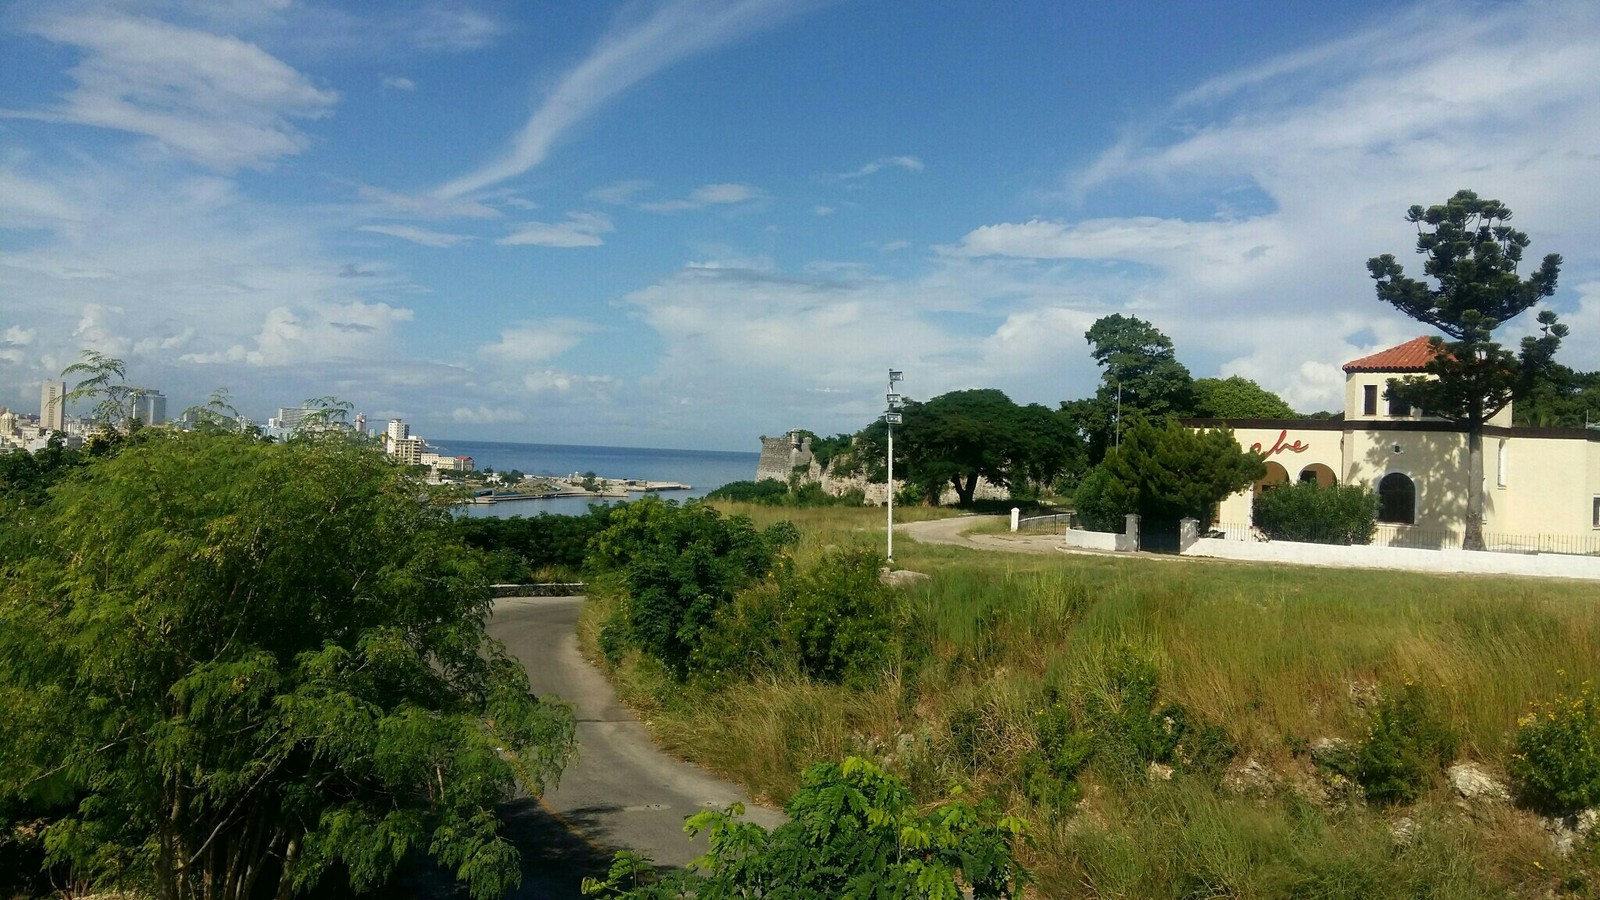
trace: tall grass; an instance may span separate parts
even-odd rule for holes
[[[1373,697],[1408,680],[1420,683],[1460,740],[1460,755],[1503,773],[1510,732],[1530,703],[1600,677],[1600,613],[1593,588],[1580,583],[1262,566],[1196,560],[1012,554],[896,540],[897,564],[932,577],[906,594],[907,624],[901,659],[872,690],[854,691],[784,677],[710,688],[653,683],[646,667],[624,666],[624,694],[649,708],[657,736],[675,751],[726,773],[771,799],[787,797],[808,762],[853,751],[880,756],[930,799],[956,782],[996,798],[1040,825],[1030,856],[1044,896],[1447,897],[1527,895],[1591,884],[1593,857],[1556,859],[1532,818],[1509,810],[1458,814],[1442,784],[1411,813],[1421,826],[1403,848],[1391,836],[1395,812],[1335,805],[1294,786],[1317,780],[1304,749],[1319,738],[1360,738]],[[1038,746],[1032,716],[1050,702],[1066,702],[1083,718],[1118,702],[1107,673],[1119,652],[1150,661],[1158,672],[1161,702],[1181,704],[1196,721],[1221,725],[1238,749],[1237,760],[1254,759],[1276,775],[1267,798],[1236,797],[1211,778],[1184,775],[1156,784],[1092,767],[1083,777],[1086,796],[1076,811],[1038,807],[1019,786],[1020,761]],[[827,547],[881,540],[882,510],[779,510],[740,507],[760,523],[790,517],[805,535],[796,555],[815,558]]]

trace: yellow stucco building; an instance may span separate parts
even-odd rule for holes
[[[1215,518],[1216,526],[1229,531],[1248,529],[1254,497],[1271,485],[1292,480],[1368,485],[1380,496],[1379,529],[1374,543],[1421,547],[1459,547],[1466,513],[1468,462],[1466,429],[1387,398],[1388,380],[1422,373],[1433,352],[1427,338],[1422,337],[1346,364],[1344,415],[1329,419],[1259,420],[1188,420],[1195,427],[1231,426],[1242,447],[1266,453],[1268,473],[1258,484],[1223,501]],[[1600,553],[1600,431],[1590,429],[1513,427],[1509,405],[1484,426],[1484,533],[1492,549]]]

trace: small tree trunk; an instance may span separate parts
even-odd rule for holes
[[[1473,424],[1468,431],[1468,448],[1469,466],[1467,492],[1467,513],[1462,548],[1466,550],[1485,550],[1485,545],[1482,528],[1484,499],[1483,494],[1483,478],[1482,424]]]
[[[957,493],[959,506],[971,506],[978,476],[974,473],[963,479],[960,475],[952,476],[952,483]]]

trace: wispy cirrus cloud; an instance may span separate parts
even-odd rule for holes
[[[564,221],[555,223],[533,222],[520,225],[511,233],[495,241],[500,246],[519,246],[528,245],[561,248],[573,248],[599,246],[604,243],[601,235],[615,230],[611,220],[605,214],[586,212],[570,213]]]
[[[883,157],[869,162],[854,170],[841,173],[833,173],[825,177],[831,180],[852,180],[871,176],[887,168],[898,168],[908,172],[921,173],[925,167],[921,159],[910,155]]]
[[[684,198],[654,202],[640,202],[636,204],[638,209],[649,212],[668,213],[692,210],[718,205],[736,205],[766,199],[766,193],[751,185],[735,183],[708,184],[696,189]]]
[[[146,136],[171,152],[220,171],[269,166],[275,159],[300,152],[307,143],[291,120],[326,116],[340,98],[261,48],[243,40],[157,20],[109,12],[80,12],[72,14],[46,14],[23,21],[25,29],[52,42],[77,48],[83,57],[68,73],[75,84],[52,108],[8,111],[5,115],[98,127]]]
[[[456,246],[473,240],[473,236],[442,232],[409,226],[397,225],[366,225],[356,228],[360,231],[390,236],[428,247],[445,248]]]
[[[540,164],[562,134],[616,96],[659,71],[688,57],[738,40],[780,22],[818,4],[818,0],[670,0],[641,21],[615,28],[603,37],[588,57],[564,75],[512,140],[510,147],[497,159],[440,186],[435,193],[442,197],[458,197],[516,176]]]

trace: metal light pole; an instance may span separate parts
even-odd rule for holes
[[[903,379],[902,372],[890,369],[888,373],[888,390],[886,396],[887,408],[885,416],[887,435],[887,536],[886,564],[893,566],[893,497],[894,493],[893,464],[893,425],[901,423],[901,395],[895,392],[895,384]]]

